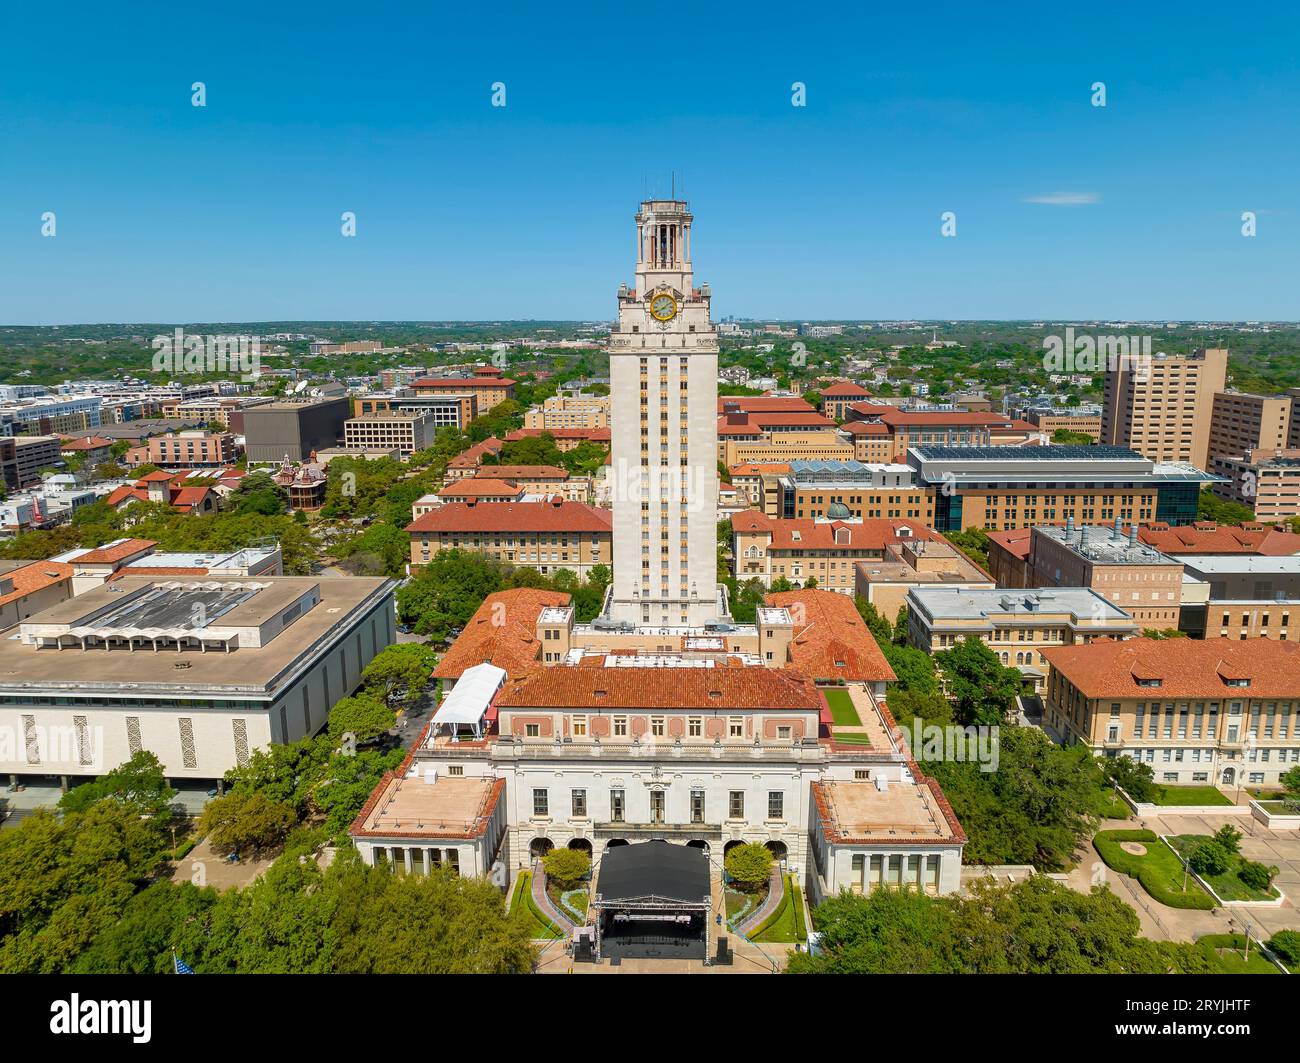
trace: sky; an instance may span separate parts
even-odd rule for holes
[[[633,280],[633,216],[643,195],[683,191],[694,212],[695,279],[712,284],[714,318],[1300,320],[1300,63],[1300,10],[1248,4],[868,4],[821,12],[812,4],[663,5],[462,3],[40,4],[6,0],[0,25],[0,324],[313,320],[610,320],[619,282]],[[1242,236],[1242,212],[1255,212],[1256,236]],[[356,236],[340,234],[346,211],[356,214]],[[207,106],[192,106],[193,83],[204,83]],[[956,236],[941,235],[944,212],[955,214]],[[505,107],[492,106],[494,83],[505,84]],[[1106,107],[1093,106],[1095,82],[1105,83]],[[795,82],[805,85],[805,107],[792,106]]]

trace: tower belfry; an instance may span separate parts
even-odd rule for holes
[[[692,257],[692,216],[685,201],[673,198],[645,200],[636,215],[635,287],[620,286],[618,323],[610,338],[614,563],[610,619],[638,625],[697,627],[721,615],[716,573],[716,448],[718,336],[710,319],[709,286],[694,287]]]

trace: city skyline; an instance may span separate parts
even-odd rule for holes
[[[1090,12],[1042,26],[1023,17],[1014,37],[961,11],[939,8],[922,23],[899,13],[833,16],[749,6],[744,12],[693,14],[687,30],[657,35],[641,16],[615,12],[536,15],[512,6],[489,15],[401,9],[401,23],[355,25],[330,8],[236,11],[216,23],[197,13],[163,8],[136,26],[87,7],[61,30],[57,49],[17,51],[0,80],[0,123],[7,147],[0,180],[0,321],[10,325],[124,321],[609,320],[608,277],[626,275],[628,195],[681,194],[706,218],[696,275],[720,293],[714,316],[796,320],[1297,320],[1300,302],[1290,281],[1297,231],[1292,187],[1298,148],[1277,133],[1300,96],[1282,27],[1226,50],[1218,27],[1160,13]],[[356,237],[340,235],[344,211],[355,214]],[[940,235],[946,211],[956,214],[956,237]],[[1242,212],[1254,212],[1256,236],[1242,236]],[[54,212],[56,235],[42,236],[44,213]],[[1105,83],[1106,107],[1095,106],[1095,83]],[[200,81],[206,106],[191,106]]]

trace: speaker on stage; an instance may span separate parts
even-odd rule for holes
[[[729,941],[727,937],[718,937],[716,961],[718,965],[728,966],[732,964],[732,953],[729,947]]]

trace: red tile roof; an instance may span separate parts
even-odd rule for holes
[[[452,482],[438,492],[439,496],[444,499],[457,496],[497,496],[501,495],[518,496],[522,490],[516,483],[488,477],[474,476]]]
[[[75,559],[76,564],[106,564],[119,562],[157,545],[156,541],[132,538],[119,543],[111,544],[88,551]]]
[[[829,397],[868,396],[872,393],[860,385],[849,382],[840,382],[821,389],[822,398]]]
[[[506,441],[511,442],[526,438],[533,438],[548,434],[558,441],[571,439],[588,440],[599,443],[607,443],[611,441],[611,430],[607,426],[598,428],[557,428],[553,429],[527,428],[513,430],[506,435]]]
[[[841,426],[841,430],[851,435],[863,435],[886,436],[890,435],[889,428],[885,424],[877,422],[855,421],[850,421]]]
[[[1300,660],[1297,643],[1261,638],[1238,640],[1224,638],[1155,640],[1140,638],[1123,641],[1105,641],[1046,649],[1041,652],[1050,665],[1088,698],[1165,699],[1174,698],[1245,699],[1269,697],[1295,698],[1300,691]],[[1225,679],[1249,677],[1248,687],[1227,686]],[[1160,679],[1160,686],[1139,686],[1138,679]]]
[[[483,454],[490,453],[499,453],[505,444],[494,436],[467,448],[449,461],[449,467],[466,467],[480,465]]]
[[[468,668],[487,662],[504,669],[511,679],[522,677],[541,667],[539,641],[536,636],[537,619],[543,609],[552,606],[567,606],[571,600],[568,593],[527,588],[501,591],[488,595],[432,673],[436,679],[457,678]]]
[[[499,465],[489,464],[480,466],[477,476],[486,476],[496,479],[555,479],[564,480],[569,478],[569,474],[565,468],[545,465]]]
[[[477,376],[470,378],[423,378],[413,381],[410,386],[416,390],[431,389],[470,390],[476,388],[505,388],[513,386],[516,382],[512,379]]]
[[[112,446],[113,441],[102,437],[86,436],[64,441],[61,445],[61,451],[71,451],[101,449]]]
[[[72,564],[49,561],[37,561],[3,574],[0,578],[12,580],[14,590],[0,596],[0,605],[4,605],[29,595],[70,580],[73,574]]]
[[[1009,554],[1020,560],[1027,559],[1031,546],[1032,528],[1003,531],[993,531],[986,533],[989,540],[999,546]]]
[[[497,708],[695,709],[725,712],[733,709],[820,710],[821,698],[810,681],[781,670],[761,666],[700,668],[626,667],[603,668],[558,666],[543,669],[524,681],[508,684],[496,698]]]
[[[768,605],[790,610],[797,626],[790,648],[789,667],[814,680],[835,680],[877,682],[893,681],[896,676],[858,612],[851,596],[835,592],[813,589],[768,594],[765,599]]]
[[[1184,554],[1229,553],[1270,556],[1288,556],[1300,553],[1300,535],[1272,527],[1250,528],[1215,525],[1206,521],[1193,526],[1171,527],[1165,525],[1139,526],[1139,540],[1168,554]]]
[[[612,512],[577,502],[559,501],[541,502],[513,502],[482,504],[452,503],[418,517],[405,529],[409,532],[597,532],[610,533],[612,526]]]
[[[733,532],[761,533],[768,532],[772,536],[770,549],[849,549],[881,552],[886,546],[909,536],[914,539],[937,540],[943,537],[916,520],[905,519],[869,518],[858,521],[819,521],[809,518],[772,518],[754,509],[731,516]],[[904,530],[907,534],[900,537],[899,530]],[[837,530],[841,537],[836,540]]]
[[[729,467],[729,472],[732,477],[745,476],[756,476],[766,474],[782,474],[789,473],[791,468],[789,463],[781,463],[739,463]]]

